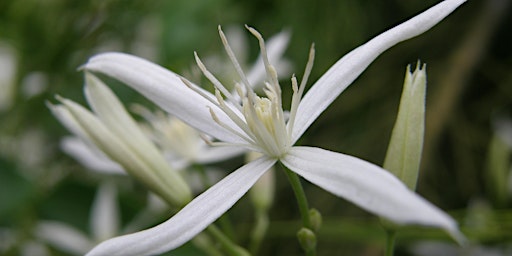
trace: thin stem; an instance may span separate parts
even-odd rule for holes
[[[296,197],[303,224],[303,227],[310,229],[312,229],[312,227],[310,218],[309,213],[309,208],[307,199],[298,175],[291,171],[287,168],[285,166],[281,165],[286,174],[294,192]]]
[[[227,254],[227,255],[234,256],[250,256],[249,252],[236,244],[218,228],[213,224],[207,228],[207,230],[210,234],[212,236],[218,241],[225,250]]]
[[[203,233],[201,233],[192,239],[192,243],[198,248],[202,250],[206,255],[211,256],[223,256],[224,254],[216,247],[207,234]]]
[[[299,176],[295,173],[291,171],[283,165],[281,165],[286,174],[294,192],[296,197],[303,225],[303,227],[310,231],[314,239],[315,235],[313,230],[312,223],[309,212],[309,208],[307,198],[303,189]],[[304,247],[303,242],[299,237],[299,241],[303,247],[305,252],[306,256],[316,256],[316,246],[308,246]]]
[[[394,247],[395,243],[396,231],[392,229],[386,229],[387,236],[386,247],[386,256],[393,256],[394,254]]]

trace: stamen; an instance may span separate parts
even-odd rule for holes
[[[298,106],[300,101],[300,97],[298,93],[299,89],[297,83],[297,79],[293,73],[291,80],[292,86],[292,91],[293,91],[291,104],[290,109],[289,118],[287,124],[288,132],[289,136],[292,132],[293,127],[295,119],[295,117],[294,110],[299,107]]]
[[[228,42],[226,37],[223,32],[220,25],[218,26],[219,34],[220,36],[226,51],[237,72],[241,79],[247,90],[247,94],[250,98],[254,96],[255,93],[252,89],[250,84],[241,67],[241,66],[236,58],[236,57]]]
[[[235,85],[235,89],[237,93],[240,98],[240,103],[241,101],[241,100],[244,96],[245,95],[243,89],[243,87],[239,84],[241,83],[236,83]]]
[[[219,102],[219,107],[234,123],[248,135],[249,135],[252,140],[254,141],[254,139],[250,130],[245,122],[234,112],[227,106],[221,96],[219,91],[217,89],[215,94]]]
[[[212,146],[214,142],[206,136],[204,134],[200,133],[199,135],[202,140],[209,146]]]
[[[201,90],[192,85],[189,81],[182,77],[181,78],[182,82],[191,89],[193,90],[204,98],[211,102],[214,105],[220,108],[238,127],[244,131],[249,135],[251,134],[250,130],[245,122],[239,118],[237,114],[236,114],[227,106],[223,100],[217,102],[210,97]],[[251,140],[246,140],[246,136],[241,136],[241,138],[249,142],[250,143],[252,143]],[[239,136],[241,134],[237,132],[236,131],[235,135]],[[210,112],[212,113],[212,111],[210,108]]]
[[[217,106],[219,106],[219,104],[217,102],[204,92],[198,87],[195,86],[189,81],[185,78],[184,77],[180,77],[181,81],[189,88],[200,95],[201,96],[206,99],[212,103]]]
[[[203,63],[198,56],[196,52],[194,52],[195,59],[198,66],[201,71],[207,78],[215,87],[217,89],[221,91],[223,95],[224,95],[234,104],[237,109],[241,111],[241,107],[238,103],[238,102],[234,97],[223,85],[211,72],[209,72]]]
[[[274,137],[262,122],[256,112],[255,105],[260,103],[256,102],[255,104],[251,103],[247,97],[244,103],[244,114],[245,114],[248,126],[252,128],[251,130],[255,137],[257,141],[263,144],[262,146],[271,152],[278,152],[278,150]]]
[[[299,87],[297,87],[297,80],[295,76],[292,76],[292,88],[293,92],[292,101],[290,109],[290,115],[288,123],[288,132],[291,136],[293,130],[294,122],[298,107],[303,94],[305,89],[306,84],[312,69],[314,62],[315,53],[314,42],[310,48],[308,60],[301,83]]]
[[[258,39],[260,47],[261,54],[267,74],[271,80],[272,84],[276,86],[278,86],[278,81],[277,72],[276,72],[274,67],[270,64],[266,50],[265,43],[263,38],[259,32],[253,28],[246,25],[245,27]]]
[[[310,74],[314,63],[315,53],[315,44],[313,43],[310,48],[308,60],[305,70],[304,75],[301,81],[301,83],[299,89],[299,95],[301,99],[305,88],[305,86],[306,84]]]
[[[242,134],[228,126],[219,119],[213,110],[214,109],[209,108],[210,114],[213,120],[222,127],[226,129],[234,134],[238,136],[242,139],[251,144],[255,143],[254,142],[254,141]]]
[[[133,104],[130,106],[130,110],[134,113],[140,116],[149,123],[151,123],[155,121],[156,120],[158,120],[156,115],[147,108],[146,107],[139,104]]]

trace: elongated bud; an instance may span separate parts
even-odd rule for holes
[[[62,106],[52,107],[55,113],[70,113],[64,116],[75,119],[71,123],[79,126],[79,130],[93,143],[110,158],[121,165],[128,173],[143,183],[173,206],[180,207],[190,201],[191,195],[190,189],[181,176],[169,166],[161,153],[156,147],[143,133],[111,90],[93,75],[86,73],[86,96],[95,113],[91,112],[73,101],[61,98]]]
[[[510,167],[510,155],[511,151],[508,146],[498,134],[495,134],[491,139],[487,154],[487,161],[486,182],[488,192],[496,206],[501,207],[505,206],[509,198],[509,189],[508,187]]]
[[[260,177],[260,178],[250,190],[250,197],[253,204],[256,210],[265,212],[269,209],[272,204],[274,198],[275,188],[275,179],[273,170],[268,170],[264,175]],[[254,151],[247,154],[248,162],[256,159],[262,155]]]
[[[383,167],[391,172],[406,184],[411,190],[415,190],[421,159],[422,150],[423,146],[425,111],[426,77],[426,64],[421,65],[418,61],[415,71],[411,73],[410,66],[407,67],[402,95],[398,112],[397,118],[395,122]]]

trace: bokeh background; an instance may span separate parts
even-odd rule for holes
[[[145,203],[144,189],[133,180],[91,173],[59,149],[59,140],[68,133],[56,120],[45,105],[46,101],[54,102],[57,94],[84,103],[82,73],[76,69],[96,52],[121,51],[144,57],[177,72],[188,70],[193,64],[193,50],[205,55],[222,53],[222,46],[217,33],[218,24],[224,27],[251,25],[267,37],[288,29],[293,36],[285,55],[293,64],[293,71],[301,77],[310,44],[315,43],[317,54],[309,85],[313,82],[344,54],[378,34],[438,2],[433,0],[324,0],[234,1],[230,0],[142,1],[105,0],[77,1],[55,0],[1,0],[0,5],[0,255],[19,255],[25,242],[33,239],[32,227],[40,220],[55,220],[69,224],[87,233],[90,207],[100,179],[111,179],[123,184],[119,197],[123,221],[129,220]],[[354,155],[380,165],[383,161],[397,110],[406,66],[420,60],[427,64],[428,79],[426,133],[422,170],[418,184],[418,193],[454,216],[474,245],[467,251],[503,254],[511,253],[512,229],[512,185],[508,184],[510,152],[506,146],[492,144],[496,137],[496,123],[511,118],[512,102],[512,17],[508,0],[470,0],[445,20],[423,35],[395,46],[380,56],[329,108],[306,133],[300,143]],[[319,255],[381,255],[385,241],[385,233],[376,218],[314,186],[304,183],[311,205],[322,212],[325,223],[319,234]],[[277,172],[278,183],[269,232],[261,250],[261,255],[301,255],[295,236],[300,219],[290,186],[282,172]],[[458,248],[440,231],[421,228],[407,228],[398,234],[396,255],[420,255],[417,249],[421,241],[441,243],[428,246],[451,253]],[[240,200],[230,213],[241,244],[247,243],[246,230],[252,221],[251,208],[247,200]],[[149,103],[127,87],[111,83],[118,96],[126,103]],[[228,173],[241,163],[241,158],[217,165]],[[257,42],[250,37],[250,56],[253,60],[258,55]],[[196,251],[188,245],[177,251],[178,255],[197,255]],[[49,246],[50,255],[68,255],[61,250]],[[289,94],[289,82],[285,80],[282,85]],[[489,151],[490,145],[500,150]],[[161,216],[156,223],[169,216]]]

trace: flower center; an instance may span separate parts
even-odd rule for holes
[[[290,137],[286,127],[286,122],[282,108],[279,101],[275,100],[277,95],[273,95],[269,92],[267,92],[269,98],[264,98],[257,96],[254,93],[253,97],[246,97],[242,99],[243,114],[248,128],[252,134],[254,144],[256,144],[268,155],[278,157],[286,153],[290,147]]]
[[[286,120],[282,105],[281,89],[278,81],[278,77],[274,67],[269,63],[263,38],[255,29],[248,27],[246,28],[258,39],[267,76],[264,89],[265,97],[261,97],[256,94],[251,86],[227,41],[226,37],[219,26],[219,33],[228,54],[242,82],[235,84],[237,97],[226,89],[213,74],[209,72],[195,53],[196,61],[201,71],[215,86],[216,102],[183,78],[184,83],[220,108],[237,126],[241,131],[236,130],[220,121],[215,112],[210,109],[213,120],[245,141],[242,145],[252,150],[260,152],[268,156],[278,158],[284,156],[292,146],[292,140],[291,136],[296,113],[306,82],[311,70],[314,57],[314,47],[311,48],[309,59],[300,87],[294,75],[291,79],[293,92],[291,106],[288,120]],[[212,144],[222,145],[231,144],[221,142]],[[232,104],[226,104],[224,97],[228,100]]]

